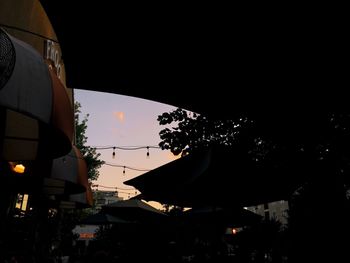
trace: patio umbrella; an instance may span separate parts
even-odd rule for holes
[[[94,214],[87,217],[80,221],[80,224],[89,225],[97,225],[116,224],[125,224],[132,223],[132,222],[113,216],[112,215],[100,212],[95,214]]]
[[[159,210],[138,199],[130,199],[128,200],[124,200],[111,203],[102,207],[102,211],[109,214],[123,218],[131,220],[136,220],[140,222],[147,222],[155,220],[161,220],[168,216]]]
[[[188,220],[193,223],[210,224],[218,224],[223,225],[226,227],[240,227],[250,225],[257,223],[261,221],[262,217],[248,210],[241,208],[237,207],[225,208],[219,207],[207,206],[205,207],[198,207],[188,210],[183,213],[183,218]]]
[[[143,174],[130,180],[123,182],[127,185],[131,185],[141,191],[143,199],[189,207],[210,205],[224,207],[231,207],[232,205],[245,206],[249,206],[279,200],[287,199],[300,183],[305,180],[307,171],[304,171],[291,160],[284,163],[259,163],[253,160],[247,153],[237,149],[219,146],[196,151],[186,156]]]

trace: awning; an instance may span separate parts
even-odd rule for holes
[[[63,209],[76,209],[91,208],[93,204],[93,196],[91,188],[89,186],[85,192],[77,194],[73,194],[58,201],[58,206]]]
[[[59,180],[65,183],[61,189],[62,192],[59,194],[72,194],[85,193],[88,186],[84,180],[84,178],[87,178],[87,172],[86,168],[86,164],[78,149],[74,145],[69,154],[59,158],[53,160],[51,169],[51,173],[48,179]],[[51,190],[48,186],[47,189],[47,194],[54,194],[53,192],[55,189],[54,185]]]
[[[40,193],[49,196],[54,199],[64,199],[69,200],[71,195],[78,195],[89,196],[89,201],[84,201],[85,203],[92,204],[90,196],[91,194],[91,190],[88,184],[87,175],[87,171],[85,162],[77,148],[73,146],[73,148],[68,155],[52,160],[33,161],[13,162],[1,161],[1,180],[5,183],[7,191],[15,193],[19,192],[30,193]],[[24,167],[23,173],[16,173],[13,168],[19,163],[23,165]]]
[[[27,44],[15,38],[10,36],[0,29],[0,35],[1,47],[4,43],[8,48],[8,52],[12,52],[15,55],[4,57],[10,60],[1,64],[8,68],[0,72],[6,76],[2,78],[2,85],[0,88],[0,114],[1,118],[0,123],[0,148],[1,158],[8,160],[17,160],[52,159],[68,153],[71,148],[71,142],[73,134],[73,111],[64,87],[60,82],[55,75],[50,73],[48,66],[39,53]],[[11,59],[15,58],[14,65],[12,65]]]
[[[73,149],[75,153],[76,159],[77,161],[78,159],[78,184],[84,187],[84,192],[80,193],[73,194],[59,198],[58,197],[58,202],[60,207],[65,209],[86,208],[91,207],[93,204],[93,195],[91,187],[88,180],[88,172],[87,167],[82,155],[78,149],[74,146],[73,145]]]

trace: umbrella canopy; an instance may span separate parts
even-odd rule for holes
[[[109,214],[123,218],[140,221],[140,222],[150,220],[163,218],[167,216],[166,214],[155,208],[140,200],[136,199],[125,200],[119,201],[106,205],[102,207],[102,211]]]
[[[192,222],[196,223],[207,224],[218,224],[223,225],[227,227],[240,227],[254,224],[259,222],[262,218],[261,216],[254,213],[248,210],[236,207],[237,208],[227,208],[208,206],[206,207],[201,207],[193,208],[184,212],[183,218],[187,219]]]
[[[189,207],[211,205],[215,206],[230,207],[233,205],[248,206],[279,200],[287,199],[290,195],[307,177],[307,171],[303,171],[291,160],[285,163],[265,163],[261,164],[253,160],[248,154],[236,149],[224,147],[213,147],[213,148],[197,151],[123,183],[133,186],[142,192],[142,199],[155,201]]]
[[[107,214],[100,212],[99,213],[92,215],[89,216],[80,221],[80,224],[89,225],[97,225],[116,224],[125,224],[132,223],[132,222]]]

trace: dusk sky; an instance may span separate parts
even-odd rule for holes
[[[88,145],[101,147],[108,146],[115,146],[119,147],[128,146],[157,146],[160,141],[159,131],[165,127],[158,125],[157,117],[162,113],[170,111],[177,108],[172,106],[138,98],[120,95],[75,89],[75,100],[81,103],[81,119],[87,114],[89,114],[87,131]],[[116,155],[114,160],[112,156],[113,149],[99,150],[101,154],[101,159],[108,163],[140,169],[150,170],[176,159],[169,151],[150,148],[150,158],[147,158],[147,149],[133,150],[116,150]],[[123,168],[104,165],[101,167],[99,179],[94,183],[100,185],[99,190],[114,190],[101,186],[114,187],[118,187],[119,195],[124,198],[133,197],[135,194],[135,190],[124,190],[127,189],[134,189],[130,186],[124,185],[123,182],[146,172],[143,171],[135,171],[128,168],[123,176]]]

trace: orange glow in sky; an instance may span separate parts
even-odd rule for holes
[[[113,114],[117,120],[121,121],[119,122],[124,122],[124,112],[120,111],[116,112],[113,112]]]

